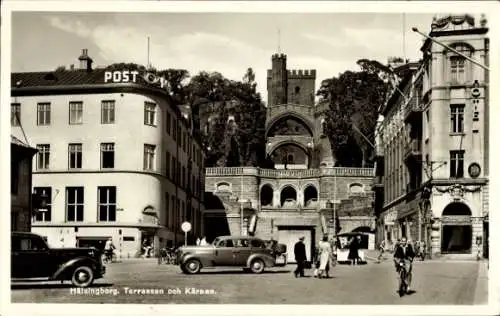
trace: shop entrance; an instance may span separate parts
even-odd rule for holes
[[[468,206],[463,203],[455,202],[449,204],[444,210],[442,216],[442,225],[441,252],[444,254],[470,254],[472,250],[472,233],[471,212]]]

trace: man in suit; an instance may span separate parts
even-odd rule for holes
[[[296,278],[299,277],[304,277],[305,260],[306,261],[307,260],[306,251],[305,245],[304,242],[305,237],[300,237],[298,242],[295,244],[294,249],[295,261],[296,259],[297,266],[296,270],[294,272]]]
[[[395,251],[394,256],[394,260],[396,268],[399,273],[399,263],[403,260],[407,274],[407,280],[408,284],[407,291],[408,293],[410,290],[412,275],[412,263],[414,259],[415,254],[411,245],[407,242],[407,238],[403,237],[399,243]]]

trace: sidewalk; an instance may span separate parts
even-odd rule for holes
[[[488,273],[489,272],[488,267],[488,261],[480,261],[478,269],[478,275],[474,299],[474,304],[483,305],[488,304]]]

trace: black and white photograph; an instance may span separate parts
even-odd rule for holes
[[[497,258],[490,248],[490,209],[494,209],[495,191],[489,184],[496,160],[490,99],[498,101],[489,87],[499,55],[494,30],[498,23],[494,2],[472,7],[448,2],[432,11],[425,2],[407,7],[358,2],[335,9],[330,1],[296,4],[274,3],[228,2],[229,10],[220,3],[190,3],[163,1],[98,1],[74,2],[6,1],[2,7],[2,207],[4,302],[9,306],[6,315],[13,315],[17,306],[28,306],[35,315],[40,305],[52,304],[59,314],[89,314],[86,305],[99,304],[91,314],[125,315],[134,307],[195,306],[199,315],[206,306],[219,305],[213,315],[231,314],[224,305],[247,304],[248,314],[284,313],[291,316],[298,307],[328,307],[360,305],[365,314],[460,312],[489,316],[500,312],[491,280],[490,257]]]

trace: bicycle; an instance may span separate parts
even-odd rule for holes
[[[408,287],[408,278],[409,274],[406,270],[406,266],[404,260],[400,260],[398,264],[399,280],[399,289],[398,291],[400,296],[402,296],[407,293]]]
[[[105,251],[102,258],[103,263],[112,263],[117,261],[117,259],[116,255],[114,251],[110,252],[109,251]]]
[[[176,256],[175,251],[172,249],[168,249],[162,248],[160,251],[161,261],[165,263],[166,264],[176,264],[177,259]]]

